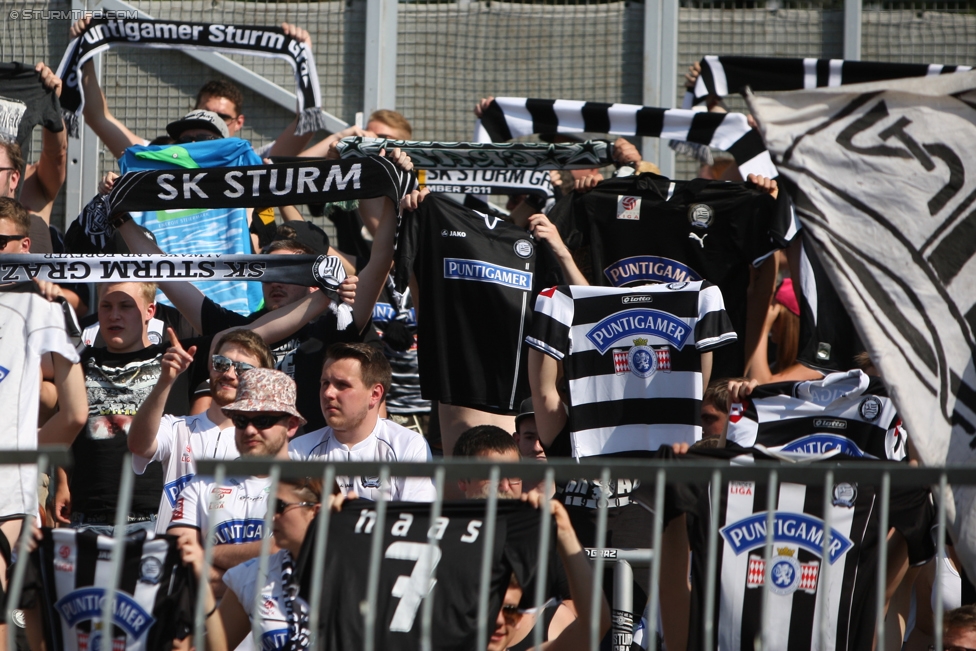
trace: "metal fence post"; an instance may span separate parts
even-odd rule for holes
[[[845,0],[844,5],[844,47],[843,51],[845,60],[860,60],[861,56],[861,40],[862,4],[861,0]]]
[[[377,109],[394,109],[396,100],[397,38],[398,4],[397,0],[367,0],[365,58],[364,64],[365,74],[363,112],[367,116]]]
[[[678,13],[679,9],[677,0],[646,0],[644,21],[643,92],[643,104],[647,106],[669,108],[674,107],[677,79]],[[664,176],[673,177],[675,172],[675,162],[674,153],[666,144],[666,140],[654,138],[642,138],[642,157],[646,160],[656,163]]]

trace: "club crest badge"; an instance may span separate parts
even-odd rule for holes
[[[627,357],[631,372],[638,377],[645,378],[652,376],[657,371],[657,357],[656,353],[652,348],[648,346],[648,340],[644,338],[637,338],[633,340],[635,345],[629,349]]]
[[[712,223],[714,216],[714,212],[712,208],[706,204],[696,203],[688,207],[688,218],[692,227],[701,228],[708,228]]]
[[[878,418],[882,409],[882,403],[877,397],[871,396],[867,396],[861,403],[859,407],[859,412],[862,418],[867,421],[873,421]]]
[[[149,556],[142,559],[139,568],[139,581],[154,585],[159,583],[163,573],[163,567],[161,561],[157,558],[153,556]]]
[[[820,564],[818,560],[807,563],[800,563],[795,556],[795,551],[788,547],[776,548],[776,554],[770,560],[771,565],[770,578],[770,591],[776,595],[787,596],[799,590],[808,593],[816,593]],[[765,580],[765,560],[760,556],[750,554],[747,581],[747,588],[757,588],[762,586]]]
[[[523,259],[531,257],[534,251],[533,243],[526,239],[520,239],[514,243],[514,250],[517,255]]]
[[[369,476],[361,476],[360,479],[361,486],[365,489],[379,489],[381,486],[379,477]]]
[[[853,508],[857,498],[857,485],[845,482],[834,485],[833,494],[832,505],[849,508]]]

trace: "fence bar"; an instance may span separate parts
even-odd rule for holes
[[[112,555],[107,580],[108,589],[102,612],[103,639],[109,641],[114,640],[114,608],[121,566],[125,549],[126,537],[126,530],[132,497],[132,489],[134,481],[134,473],[131,468],[131,454],[126,453],[122,461],[122,474],[113,535],[113,544]]]
[[[771,642],[768,635],[770,603],[772,595],[771,587],[772,575],[772,561],[774,537],[775,517],[779,497],[778,474],[776,470],[769,471],[767,486],[766,515],[766,527],[764,553],[764,580],[762,593],[761,630],[761,649],[771,649]]]
[[[862,0],[845,0],[844,5],[844,59],[853,61],[860,60],[861,56],[862,40],[862,32],[861,28],[862,20]]]
[[[648,606],[645,611],[647,615],[647,643],[648,651],[657,651],[658,623],[659,619],[657,614],[660,600],[659,589],[661,570],[661,547],[663,532],[664,495],[666,483],[666,472],[663,468],[657,471],[651,547],[652,552],[650,580],[649,585]]]
[[[390,472],[388,464],[380,467],[379,481],[380,487],[375,504],[376,519],[374,524],[369,568],[368,573],[366,603],[359,606],[364,619],[364,651],[376,651],[376,634],[375,630],[377,615],[378,587],[379,583],[381,558],[385,539],[385,524],[387,505],[387,499],[385,491],[390,485]]]
[[[34,514],[27,514],[23,520],[17,546],[17,561],[13,566],[13,571],[8,586],[6,620],[7,624],[7,649],[11,650],[16,649],[16,627],[13,616],[14,612],[19,606],[28,560],[28,546],[33,535]],[[41,475],[48,467],[48,455],[41,453],[37,459],[37,472]]]
[[[438,520],[441,516],[444,498],[445,478],[443,467],[439,467],[435,475],[434,483],[435,487],[435,499],[431,507],[431,513],[428,531],[428,546],[425,551],[427,566],[431,568],[431,586],[429,591],[424,594],[421,617],[421,651],[432,651],[432,617],[434,597],[434,588],[436,584],[436,565],[431,565],[431,559],[438,547],[439,541],[436,535]]]
[[[706,581],[703,630],[704,640],[703,651],[714,651],[715,646],[714,633],[717,563],[718,531],[718,515],[720,510],[722,471],[716,468],[712,474],[710,489],[710,507],[711,517],[709,523],[709,532],[707,552]]]
[[[877,571],[876,628],[876,649],[885,649],[885,629],[884,625],[887,578],[887,562],[890,503],[890,475],[886,472],[882,478],[881,487],[881,498],[878,535],[879,539],[879,547]]]
[[[598,651],[599,633],[600,609],[598,605],[603,592],[603,577],[605,565],[605,560],[603,551],[606,547],[608,509],[608,489],[610,478],[610,471],[609,467],[604,466],[601,472],[600,496],[598,500],[597,527],[595,544],[598,551],[594,562],[593,575],[593,581],[590,604],[591,610],[590,619],[589,643],[587,648],[591,651]]]
[[[946,526],[946,505],[947,483],[946,475],[944,473],[940,478],[937,504],[938,508],[937,531],[937,544],[936,563],[933,589],[936,601],[933,616],[934,645],[935,649],[943,649],[943,627],[944,605],[943,601],[941,565],[946,554],[945,546]]]
[[[396,92],[398,4],[396,0],[366,0],[366,41],[364,65],[364,96],[363,113],[368,117],[376,109],[395,109]]]
[[[550,491],[554,489],[553,473],[550,469],[546,475],[543,485],[542,497],[540,507],[539,565],[533,602],[536,609],[535,622],[533,629],[533,647],[541,650],[544,639],[544,613],[542,606],[546,600],[546,587],[548,575],[548,556],[550,545],[551,523],[551,506],[549,498]]]
[[[210,570],[212,564],[215,542],[215,534],[217,526],[216,518],[211,516],[208,520],[207,530],[203,535],[204,558],[201,576],[199,580],[198,591],[202,591],[204,584],[209,582]],[[203,646],[202,641],[205,634],[205,600],[198,595],[195,608],[194,619],[193,640],[196,645]],[[217,462],[213,476],[214,485],[219,486],[224,483],[226,476],[226,469],[224,463]],[[208,514],[210,495],[205,495],[208,504]]]
[[[328,529],[331,517],[331,510],[328,498],[331,494],[335,481],[335,467],[330,464],[325,467],[322,479],[322,502],[316,527],[315,546],[313,550],[312,577],[322,577],[324,573],[325,556],[327,548]],[[319,580],[312,580],[311,585],[309,623],[310,634],[309,649],[316,649],[318,635],[323,582]]]
[[[478,606],[477,617],[477,649],[483,649],[487,647],[488,635],[488,611],[490,592],[490,584],[497,515],[498,487],[500,480],[500,469],[498,464],[491,466],[489,478],[489,492],[486,507],[486,517],[484,531],[483,555],[480,571]]]
[[[824,480],[822,509],[824,522],[821,553],[820,580],[817,598],[818,616],[817,627],[820,643],[820,648],[825,651],[829,648],[828,641],[829,581],[830,566],[829,553],[831,542],[833,494],[833,472],[828,470]]]
[[[634,597],[633,596],[633,567],[625,560],[617,559],[614,565],[614,576],[611,632],[612,638],[611,648],[615,651],[630,651],[633,634]],[[627,619],[624,613],[631,613],[631,620]]]
[[[253,611],[251,620],[253,637],[255,648],[262,647],[263,593],[268,580],[269,555],[272,541],[271,534],[277,502],[277,493],[279,485],[280,471],[280,465],[276,463],[271,466],[270,473],[270,481],[266,512],[264,516],[257,575],[257,581],[254,598],[252,603]]]

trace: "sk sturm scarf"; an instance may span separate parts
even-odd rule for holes
[[[749,126],[745,115],[736,113],[709,113],[680,109],[664,109],[625,104],[613,104],[575,101],[498,97],[488,106],[476,128],[476,140],[500,142],[531,134],[579,133],[604,133],[628,136],[656,137],[705,145],[728,151],[735,159],[744,178],[753,173],[772,178],[778,174],[758,133]]]
[[[82,65],[93,56],[108,49],[124,45],[178,50],[193,49],[235,53],[285,59],[294,68],[296,80],[299,116],[296,135],[325,128],[324,116],[320,108],[320,89],[312,52],[307,45],[286,35],[280,27],[260,27],[175,21],[93,18],[87,30],[69,44],[57,71],[58,76],[64,80],[61,101],[70,135],[77,137],[78,118],[85,104],[80,82]]]

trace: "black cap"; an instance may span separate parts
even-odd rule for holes
[[[294,231],[294,236],[290,239],[294,239],[313,250],[317,255],[328,255],[330,243],[328,234],[318,226],[308,221],[300,221],[296,220],[287,222],[281,226],[287,226],[286,232],[290,229]],[[288,239],[280,235],[276,235],[274,240]]]
[[[531,397],[523,400],[520,406],[518,415],[516,416],[515,423],[517,429],[519,424],[519,423],[526,418],[535,416],[532,398]]]

